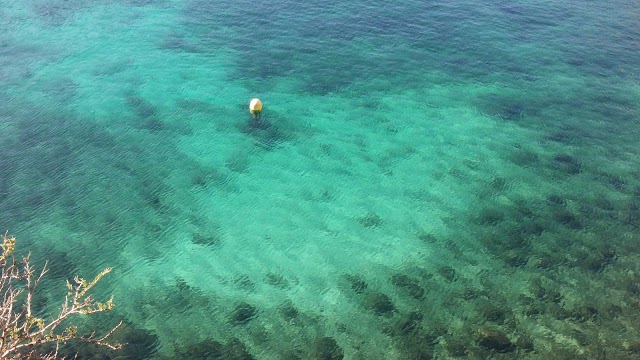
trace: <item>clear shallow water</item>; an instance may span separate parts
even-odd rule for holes
[[[299,358],[404,359],[472,357],[523,358],[637,358],[640,200],[639,161],[640,15],[634,2],[479,2],[437,3],[328,2],[323,4],[187,1],[23,1],[0,1],[0,169],[1,222],[37,260],[49,259],[52,272],[44,287],[42,305],[57,306],[66,277],[77,272],[88,277],[111,265],[115,269],[99,290],[104,296],[114,292],[117,309],[92,326],[107,326],[122,318],[130,325],[119,336],[131,345],[110,358],[212,358],[223,352],[230,358],[287,359]],[[254,96],[265,101],[265,127],[250,127],[247,103]],[[82,349],[81,357],[96,358],[95,349]]]

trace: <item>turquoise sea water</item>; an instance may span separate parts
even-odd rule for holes
[[[118,0],[0,0],[0,223],[39,264],[49,261],[50,270],[38,301],[43,313],[55,310],[64,295],[65,279],[77,273],[90,278],[109,265],[115,269],[97,288],[99,298],[114,294],[116,310],[87,320],[87,326],[104,329],[122,319],[127,325],[115,338],[129,344],[117,353],[82,346],[80,359],[484,359],[640,359],[640,12],[637,1],[433,1],[328,1],[317,4],[296,1]],[[266,105],[261,125],[252,124],[247,104],[255,96]]]

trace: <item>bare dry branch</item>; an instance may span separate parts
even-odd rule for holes
[[[55,359],[58,355],[59,344],[72,340],[77,340],[96,344],[116,351],[122,344],[112,344],[107,341],[122,324],[121,322],[101,337],[97,338],[92,334],[88,336],[78,335],[76,326],[72,325],[68,326],[60,332],[56,332],[57,328],[64,322],[74,315],[86,315],[111,310],[113,306],[113,297],[105,303],[96,302],[89,292],[99,282],[102,277],[110,272],[111,268],[105,269],[90,282],[76,276],[72,285],[68,280],[67,285],[70,292],[65,299],[59,312],[55,317],[48,321],[44,319],[33,316],[32,307],[32,299],[41,280],[48,271],[46,262],[42,270],[37,275],[30,263],[30,256],[24,257],[21,262],[17,262],[14,255],[15,245],[15,237],[9,237],[6,231],[2,238],[0,261],[0,293],[2,297],[0,304],[0,359],[5,359],[18,353],[30,355],[45,359]],[[54,352],[47,354],[37,354],[38,347],[48,343],[56,343],[56,348]],[[26,297],[21,295],[26,292]]]

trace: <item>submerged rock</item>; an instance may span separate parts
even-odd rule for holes
[[[270,272],[266,274],[265,278],[265,282],[270,285],[277,287],[281,289],[287,289],[289,286],[289,282],[283,275],[279,273]]]
[[[343,350],[332,337],[324,337],[317,340],[314,345],[312,350],[311,359],[326,360],[340,360],[344,358]]]
[[[580,173],[582,169],[582,165],[580,161],[576,158],[570,155],[564,154],[555,155],[551,164],[551,167],[556,170],[570,175],[574,175]]]
[[[487,321],[501,324],[505,322],[507,315],[504,310],[490,303],[486,302],[478,305],[478,310],[481,316]]]
[[[525,335],[521,335],[516,341],[516,347],[520,350],[518,351],[529,352],[533,352],[534,350],[534,344],[532,340],[527,336]]]
[[[176,352],[172,358],[178,359],[223,360],[253,360],[254,358],[247,350],[244,344],[242,344],[238,339],[233,339],[226,344],[224,344],[212,339],[206,339],[200,342],[178,350]]]
[[[418,281],[404,274],[394,274],[391,279],[392,283],[397,286],[404,289],[408,294],[410,296],[416,299],[421,299],[424,297],[425,291],[419,284]]]
[[[89,359],[110,360],[114,359],[125,360],[139,360],[155,358],[156,353],[159,345],[159,340],[157,335],[150,331],[142,328],[138,328],[132,323],[125,320],[122,325],[113,335],[109,342],[124,344],[122,348],[115,352],[103,346],[86,342],[82,342],[61,344],[60,348],[56,350],[54,345],[50,344],[42,346],[43,353],[47,353],[50,351],[56,351],[60,359]]]
[[[448,339],[446,345],[447,352],[452,356],[455,357],[462,357],[466,355],[467,353],[466,345],[464,340],[455,338],[457,339]]]
[[[367,309],[371,310],[373,312],[377,315],[386,315],[391,314],[395,311],[395,307],[393,303],[390,298],[386,295],[381,293],[372,293],[367,296],[365,305]]]
[[[443,266],[438,269],[437,272],[440,276],[444,278],[446,281],[451,282],[455,281],[457,278],[456,270],[449,266]]]
[[[362,217],[357,220],[365,227],[377,227],[381,225],[382,224],[382,220],[379,215],[376,214],[376,213],[370,212],[369,213]]]
[[[478,345],[485,349],[494,351],[499,352],[510,352],[515,350],[515,346],[510,340],[502,331],[495,329],[484,327],[477,330],[477,341]]]
[[[191,242],[194,244],[206,246],[214,248],[219,248],[222,243],[222,239],[216,235],[212,235],[204,233],[197,232],[192,234]]]
[[[343,276],[350,284],[352,289],[355,293],[360,294],[364,292],[368,287],[368,286],[367,282],[363,280],[363,279],[356,275],[347,274]]]
[[[554,219],[560,224],[568,227],[575,230],[583,229],[583,225],[580,221],[576,216],[576,215],[567,210],[563,209],[559,210],[553,212]]]
[[[247,323],[256,317],[258,312],[256,308],[248,303],[242,302],[232,312],[229,317],[229,322],[233,325],[243,325]]]
[[[288,321],[292,321],[293,320],[299,316],[299,310],[290,302],[286,302],[279,308],[279,312],[284,319]]]
[[[623,343],[623,348],[627,351],[634,354],[640,354],[640,342],[636,340],[628,340]]]

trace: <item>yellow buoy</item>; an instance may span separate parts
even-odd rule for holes
[[[262,109],[262,103],[259,99],[255,98],[250,101],[249,108],[250,112],[255,120],[258,121],[260,117]]]
[[[249,108],[251,113],[260,112],[262,109],[262,103],[259,99],[255,98],[250,101]]]

